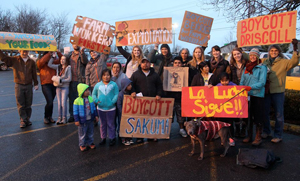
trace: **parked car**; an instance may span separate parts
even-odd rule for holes
[[[8,69],[8,67],[4,61],[3,63],[0,59],[0,69],[4,71]]]
[[[127,59],[122,56],[123,57],[120,56],[118,57],[114,57],[108,58],[106,64],[107,64],[107,68],[111,69],[112,64],[115,62],[120,62],[122,66],[122,68],[124,68],[127,61]]]
[[[298,66],[294,67],[294,68],[287,72],[286,81],[286,87],[285,85],[286,89],[288,89],[299,90],[300,92],[300,64],[299,62]]]

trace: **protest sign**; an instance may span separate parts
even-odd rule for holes
[[[156,19],[144,19],[140,20],[122,21],[116,22],[115,27],[116,25],[116,46],[127,46],[142,45],[153,44],[157,42],[159,42],[162,44],[168,44],[172,43],[172,18],[158,18]]]
[[[57,44],[55,39],[53,35],[46,35],[28,34],[24,33],[4,32],[0,32],[0,49],[5,50],[19,50],[40,51],[56,51],[57,49]]]
[[[77,16],[76,20],[74,21],[78,22],[73,26],[73,31],[72,29],[73,36],[70,37],[70,43],[74,45],[83,46],[88,49],[96,51],[101,53],[108,54],[109,54],[111,48],[110,47],[113,41],[114,37],[113,33],[114,29],[115,28],[107,23],[92,19],[87,17]]]
[[[188,67],[164,67],[163,76],[163,87],[164,91],[172,91],[181,92],[181,88],[183,87],[187,87],[188,85]]]
[[[150,138],[169,139],[171,127],[173,111],[174,99],[172,98],[161,98],[158,102],[155,97],[139,97],[133,98],[127,95],[124,95],[123,103],[122,114],[120,129],[120,137]]]
[[[240,48],[241,47],[251,46],[258,45],[281,44],[286,43],[291,43],[292,39],[296,37],[296,29],[297,11],[286,12],[282,13],[263,16],[252,18],[247,19],[239,21],[237,27],[237,42]]]
[[[206,86],[201,86],[197,87],[182,87],[182,117],[217,117],[240,118],[248,118],[248,96],[247,91],[244,91],[245,86],[216,86],[209,88]]]
[[[179,36],[179,40],[202,46],[207,46],[207,43],[209,39],[208,36],[210,33],[213,21],[213,18],[208,17],[191,12],[187,11],[185,11],[185,12]]]

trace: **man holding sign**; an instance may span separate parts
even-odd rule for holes
[[[12,67],[14,72],[15,92],[17,106],[20,118],[20,128],[24,128],[33,124],[31,123],[30,119],[32,110],[31,108],[33,95],[33,90],[38,90],[38,84],[36,70],[36,66],[34,60],[30,59],[28,55],[28,50],[20,50],[20,55],[18,56],[12,57],[6,56],[0,49],[0,59],[7,64],[8,67]]]

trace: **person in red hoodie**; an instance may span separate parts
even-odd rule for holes
[[[52,69],[48,66],[48,63],[52,56],[53,57],[55,58],[54,64],[58,64],[60,63],[60,59],[63,55],[59,52],[57,52],[57,54],[59,58],[56,57],[55,52],[44,52],[42,58],[40,58],[37,62],[37,66],[40,71],[40,78],[42,90],[44,96],[46,100],[46,103],[44,111],[44,123],[47,124],[51,123],[55,123],[55,122],[52,117],[53,111],[53,101],[56,95],[56,88],[53,84],[53,82],[51,79],[55,74],[56,76],[56,70]]]

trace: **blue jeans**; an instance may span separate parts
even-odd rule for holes
[[[56,94],[56,87],[52,84],[45,84],[40,87],[42,87],[42,91],[44,96],[46,100],[46,103],[44,113],[44,118],[48,118],[50,117],[51,119],[53,112],[53,102],[55,98]]]
[[[282,93],[280,93],[266,94],[265,99],[265,104],[266,122],[265,120],[263,132],[267,134],[271,134],[270,116],[270,109],[271,105],[273,105],[275,112],[275,124],[274,137],[282,139],[283,128],[284,124],[284,92]]]
[[[94,124],[93,120],[87,120],[84,124],[80,124],[80,126],[78,126],[79,145],[80,146],[84,146],[88,145],[88,146],[92,144],[93,142],[94,144],[94,137],[93,139],[94,131]]]
[[[57,87],[56,90],[58,105],[58,117],[66,117],[67,119],[67,100],[69,92],[69,87]]]

